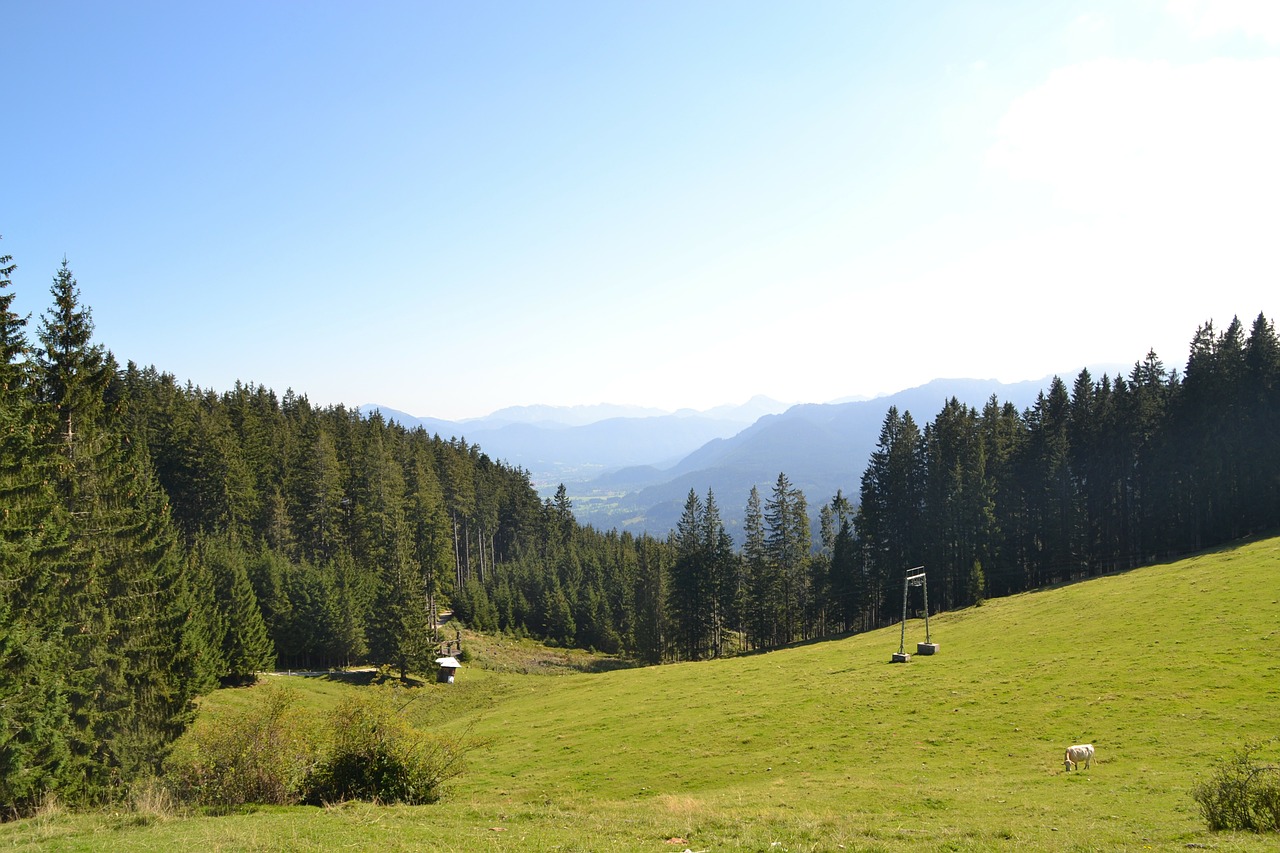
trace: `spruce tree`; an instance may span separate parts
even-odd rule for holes
[[[710,635],[711,595],[711,580],[702,532],[703,503],[694,490],[690,488],[683,511],[672,539],[674,555],[668,587],[668,608],[674,627],[674,645],[678,655],[686,659],[697,659],[704,655]]]
[[[434,467],[427,458],[429,453],[421,434],[417,434],[410,447],[411,458],[407,468],[407,519],[411,558],[418,587],[414,592],[422,597],[427,629],[431,643],[435,643],[435,627],[439,620],[439,606],[452,589],[453,567],[449,520],[445,510],[443,493]],[[510,629],[510,616],[505,616],[503,628]]]
[[[836,494],[829,503],[822,505],[819,510],[819,546],[811,555],[809,567],[810,609],[806,617],[815,632],[820,635],[827,634],[840,619],[833,570],[833,561],[835,542],[841,521],[852,521],[853,506],[843,494],[843,490],[838,489]]]
[[[636,542],[637,561],[634,588],[635,614],[635,650],[640,659],[648,663],[660,663],[665,655],[666,622],[665,604],[667,599],[664,587],[666,574],[663,543],[645,533]]]
[[[547,585],[544,590],[544,601],[543,605],[544,619],[543,632],[545,636],[563,645],[570,644],[578,631],[572,612],[571,606],[555,573],[550,573]]]
[[[385,662],[396,662],[401,668],[403,675],[410,662],[405,637],[412,627],[412,621],[406,618],[406,611],[414,614],[413,601],[397,601],[393,596],[386,596],[375,607],[387,608],[382,620],[368,618],[371,580],[367,581],[360,573],[351,554],[344,549],[327,567],[329,622],[331,626],[328,651],[331,660],[344,667],[363,660],[370,651],[367,626],[371,621],[374,626],[388,632],[385,649],[379,659]]]
[[[310,669],[346,663],[334,654],[333,649],[340,647],[339,608],[333,601],[338,598],[332,577],[313,563],[304,560],[288,564],[283,580],[289,603],[286,621],[273,637],[277,651],[278,664],[290,668]]]
[[[943,610],[969,603],[973,561],[980,558],[982,544],[990,533],[992,505],[977,411],[953,398],[949,399],[933,422],[925,427],[923,441],[925,468],[923,537],[926,550],[921,561],[930,567],[930,579],[937,585],[937,594],[931,593],[930,600]]]
[[[778,644],[778,628],[781,623],[781,604],[782,582],[767,552],[766,533],[762,505],[758,488],[752,485],[744,515],[744,536],[743,560],[746,588],[744,622],[749,644],[757,648],[769,648]]]
[[[1035,532],[1028,542],[1026,587],[1033,588],[1069,577],[1082,567],[1078,556],[1072,552],[1071,544],[1079,539],[1075,534],[1078,525],[1070,461],[1068,436],[1070,401],[1064,382],[1055,376],[1046,395],[1043,391],[1027,414],[1028,437],[1023,462],[1025,492],[1030,528]]]
[[[793,486],[784,473],[780,473],[770,497],[764,507],[766,555],[779,583],[781,614],[780,639],[782,643],[789,643],[806,633],[802,621],[808,598],[807,581],[811,547],[811,536],[806,501],[802,492]]]
[[[124,729],[128,696],[124,658],[114,636],[107,561],[114,549],[109,540],[117,530],[107,519],[108,488],[114,460],[100,426],[103,416],[103,396],[109,378],[105,350],[91,343],[92,321],[80,305],[78,289],[65,260],[51,287],[55,304],[42,319],[38,332],[43,348],[35,352],[36,396],[49,414],[47,440],[58,461],[55,482],[59,500],[71,519],[66,549],[52,568],[56,578],[50,616],[60,629],[65,657],[55,664],[63,672],[71,713],[72,780],[63,795],[84,799],[103,796],[119,772],[109,743]]]
[[[852,631],[858,627],[866,605],[866,590],[858,554],[858,548],[853,532],[853,517],[842,519],[833,540],[830,570],[830,586],[835,614],[843,631]]]
[[[120,448],[114,469],[119,475],[111,489],[110,511],[102,515],[113,535],[115,549],[105,564],[112,628],[111,642],[124,657],[125,702],[122,730],[109,736],[114,764],[124,782],[159,773],[171,743],[179,737],[193,718],[197,682],[190,653],[192,647],[185,636],[191,603],[184,595],[189,588],[182,577],[185,566],[165,496],[156,481],[144,443],[138,442]]]
[[[732,540],[725,528],[712,490],[708,488],[700,532],[708,576],[710,615],[708,621],[710,633],[710,653],[717,658],[724,653],[726,636],[729,627],[738,623],[738,607],[741,589],[740,570],[740,561],[734,552]]]
[[[334,437],[324,424],[305,406],[300,406],[300,424],[295,456],[290,465],[285,487],[290,514],[290,530],[296,539],[299,556],[314,562],[322,563],[335,557],[342,543],[344,523],[342,517],[352,507],[343,487],[344,472]]]
[[[67,546],[53,566],[57,593],[50,602],[67,651],[63,663],[74,731],[71,743],[77,783],[67,793],[88,798],[104,797],[118,784],[158,770],[170,743],[180,734],[191,715],[193,676],[183,637],[187,604],[183,599],[182,568],[165,497],[156,483],[144,440],[128,441],[106,403],[116,364],[107,351],[93,342],[90,309],[81,305],[77,284],[64,260],[51,289],[54,302],[39,326],[40,349],[36,352],[37,396],[52,414],[48,437],[58,461],[55,489],[70,519]]]
[[[1260,312],[1252,325],[1245,347],[1245,377],[1242,395],[1242,415],[1245,419],[1243,442],[1251,449],[1253,462],[1244,469],[1245,478],[1241,488],[1249,531],[1260,531],[1280,523],[1280,443],[1274,439],[1280,434],[1280,341],[1271,322]]]
[[[218,601],[217,586],[209,561],[204,557],[201,544],[198,540],[195,546],[187,550],[185,557],[187,565],[183,575],[184,590],[183,597],[188,609],[186,628],[183,634],[191,664],[192,691],[198,695],[212,691],[218,687],[228,668],[223,645],[227,629],[225,618]]]
[[[69,764],[70,709],[61,680],[62,637],[49,604],[52,578],[49,570],[65,537],[65,518],[50,487],[50,454],[38,439],[38,422],[21,359],[27,358],[26,318],[12,312],[12,258],[0,255],[0,710],[0,802],[10,815],[26,813],[40,802],[45,793],[60,786]]]
[[[220,639],[222,667],[219,677],[224,685],[240,685],[253,682],[258,672],[273,669],[275,665],[275,651],[258,603],[248,572],[246,556],[234,537],[206,537],[201,540],[198,547],[199,558],[213,585],[222,631]]]
[[[866,548],[874,623],[894,611],[883,611],[885,599],[906,568],[922,563],[921,525],[923,510],[924,467],[921,436],[909,412],[901,416],[895,407],[890,407],[884,420],[877,446],[862,477],[858,518],[858,538]]]
[[[406,487],[402,469],[388,445],[390,434],[380,416],[376,413],[360,428],[360,456],[353,470],[352,509],[356,546],[355,565],[367,567],[374,598],[367,620],[361,616],[360,621],[368,621],[370,650],[376,659],[396,666],[404,677],[409,669],[408,638],[426,624],[426,608],[419,573],[413,564],[411,535],[405,512]],[[359,587],[351,583],[352,592]]]
[[[288,626],[292,606],[286,585],[286,578],[290,570],[288,558],[266,544],[261,544],[254,555],[247,558],[247,569],[261,613],[274,647],[279,655],[284,645],[283,638]]]
[[[992,566],[999,565],[1002,570],[987,572],[987,584],[993,595],[1004,595],[1021,588],[1016,567],[1022,552],[1019,546],[1022,531],[1026,525],[1016,478],[1016,460],[1025,437],[1023,422],[1015,407],[1009,402],[1001,404],[993,394],[984,406],[978,423],[986,465],[988,486],[991,491],[994,516],[989,541],[983,546]]]

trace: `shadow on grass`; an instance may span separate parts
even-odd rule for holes
[[[1018,592],[993,598],[1011,597],[1020,594],[1036,594],[1058,590],[1100,578],[1120,576],[1139,570],[1194,559],[1202,558],[1234,551],[1244,546],[1276,537],[1280,531],[1271,530],[1248,535],[1205,548],[1148,555],[1144,558],[1130,557],[1123,565],[1112,568],[1098,567],[1074,572],[1066,577]]]
[[[278,671],[271,675],[280,676],[310,678],[356,686],[364,686],[390,684],[398,684],[409,687],[417,687],[427,685],[428,680],[411,674],[402,678],[383,669],[366,668],[353,670],[306,671],[298,670]]]
[[[585,673],[598,673],[643,667],[645,664],[637,660],[618,658],[595,658],[584,661],[580,664],[569,664],[570,667]]]
[[[837,642],[870,631],[848,631],[800,640],[773,647],[735,651],[723,657],[752,657],[789,649],[801,648]]]
[[[381,670],[364,669],[349,671],[334,671],[319,677],[325,680],[356,686],[364,686],[390,684],[398,684],[408,687],[419,687],[424,686],[428,683],[425,679],[412,675],[403,677]]]
[[[535,675],[595,674],[627,669],[640,668],[648,665],[640,661],[618,657],[600,658],[572,655],[543,654],[527,656],[512,660],[502,660],[479,657],[472,661],[474,666],[496,672],[510,672]]]

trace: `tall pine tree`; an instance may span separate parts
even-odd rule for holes
[[[70,708],[61,680],[60,663],[65,660],[63,635],[52,618],[57,610],[48,606],[54,590],[50,568],[57,559],[65,536],[65,518],[50,487],[52,458],[46,445],[40,441],[37,413],[31,399],[24,362],[27,357],[26,318],[14,313],[11,275],[15,267],[8,255],[0,257],[0,710],[0,804],[11,814],[24,814],[38,804],[46,792],[60,786],[69,767]]]
[[[131,441],[119,431],[118,413],[107,407],[107,394],[116,366],[109,353],[93,342],[90,309],[81,305],[77,283],[64,260],[52,285],[53,304],[38,327],[42,347],[35,353],[38,397],[52,414],[48,437],[59,461],[55,482],[59,498],[70,516],[68,546],[54,567],[58,593],[51,602],[67,651],[64,667],[74,729],[72,743],[76,780],[68,793],[96,799],[139,776],[158,771],[170,745],[190,719],[195,678],[182,634],[189,605],[183,598],[182,565],[165,498],[155,479],[144,441]]]

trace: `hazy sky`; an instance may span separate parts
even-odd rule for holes
[[[1280,313],[1280,4],[1272,0],[913,2],[622,2],[27,2],[0,0],[0,253],[14,255],[19,309],[39,320],[55,270],[66,256],[95,319],[98,339],[117,355],[221,391],[238,379],[307,394],[314,404],[375,402],[419,416],[471,418],[507,405],[616,403],[703,409],[760,394],[795,403],[900,390],[941,376],[1026,380],[1098,363],[1133,364],[1150,349],[1181,370],[1196,326]]]

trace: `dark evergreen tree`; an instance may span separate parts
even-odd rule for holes
[[[630,533],[611,530],[604,535],[605,558],[608,568],[601,580],[602,590],[612,617],[612,623],[619,651],[633,651],[636,645],[635,631],[638,619],[635,591],[638,568],[637,542]]]
[[[275,669],[275,649],[262,614],[248,571],[246,555],[234,539],[206,538],[201,541],[197,550],[200,560],[206,565],[214,590],[223,629],[221,641],[223,669],[219,676],[224,684],[237,685],[254,682],[259,672]]]
[[[886,414],[876,449],[862,478],[860,507],[857,518],[858,536],[864,545],[871,589],[872,621],[877,624],[892,617],[892,609],[885,609],[886,598],[906,569],[923,563],[922,527],[925,472],[921,436],[909,412],[901,417],[894,406]]]
[[[570,602],[566,596],[557,575],[553,572],[548,575],[547,582],[543,590],[543,611],[544,615],[543,634],[561,645],[569,645],[573,640],[577,631]]]
[[[1070,401],[1064,382],[1055,376],[1046,395],[1043,391],[1026,416],[1028,435],[1022,466],[1031,535],[1026,548],[1028,558],[1026,588],[1033,588],[1072,576],[1082,568],[1081,561],[1072,551],[1072,544],[1079,541],[1075,495],[1070,464],[1068,436]]]
[[[1195,528],[1175,519],[1173,495],[1177,488],[1175,483],[1179,477],[1175,460],[1180,454],[1169,420],[1171,406],[1175,408],[1183,390],[1176,373],[1168,373],[1154,351],[1149,351],[1145,359],[1131,370],[1123,400],[1124,408],[1120,415],[1125,431],[1125,454],[1130,470],[1128,478],[1128,534],[1126,547],[1129,567],[1155,559],[1158,553],[1170,555],[1183,549],[1171,544]]]
[[[775,630],[775,642],[787,643],[806,635],[803,619],[808,603],[808,567],[811,556],[811,539],[810,524],[805,497],[799,489],[793,487],[784,473],[780,473],[770,497],[764,508],[766,558],[778,583],[781,623]]]
[[[290,605],[283,622],[272,634],[277,656],[277,665],[289,669],[313,670],[345,665],[346,661],[339,657],[335,649],[341,648],[340,636],[341,608],[337,601],[340,597],[332,573],[306,560],[284,563],[284,588]]]
[[[703,503],[692,488],[688,494],[682,514],[672,539],[674,558],[667,587],[668,600],[667,609],[673,626],[672,649],[682,659],[698,659],[706,655],[711,633],[711,601],[712,585],[709,566],[702,536]]]
[[[643,534],[636,542],[637,562],[634,593],[635,607],[635,650],[638,657],[648,663],[661,663],[666,652],[666,622],[665,603],[667,599],[665,584],[667,573],[665,565],[665,548],[659,540]]]
[[[412,562],[413,543],[405,511],[406,491],[403,469],[388,445],[395,435],[386,428],[380,416],[376,413],[360,426],[360,460],[355,472],[353,494],[353,524],[357,546],[355,564],[369,567],[374,591],[372,607],[369,612],[369,649],[376,659],[395,664],[404,678],[409,669],[409,650],[402,642],[428,621],[420,571]]]
[[[35,363],[39,377],[38,395],[54,415],[50,437],[60,459],[56,488],[70,516],[68,548],[56,567],[58,595],[53,603],[68,654],[64,669],[75,729],[72,746],[79,786],[71,794],[96,798],[140,775],[157,772],[170,743],[181,733],[192,712],[193,669],[182,636],[190,603],[183,599],[182,563],[169,517],[167,501],[155,480],[145,441],[125,441],[118,412],[106,406],[116,363],[93,339],[90,310],[80,304],[78,288],[65,260],[51,287],[55,305],[42,317]]]
[[[990,559],[984,566],[988,588],[993,596],[1006,595],[1021,589],[1023,554],[1020,546],[1025,540],[1026,515],[1023,495],[1019,482],[1016,462],[1025,439],[1024,424],[1016,408],[1010,403],[1001,404],[993,394],[984,406],[978,423],[987,470],[986,486],[989,490],[994,508],[994,520],[979,550]]]
[[[708,488],[700,529],[709,580],[711,615],[710,613],[710,653],[719,658],[725,651],[726,634],[730,626],[739,623],[739,603],[741,595],[741,563],[733,548],[733,542],[724,525],[713,492]]]
[[[854,532],[856,512],[851,502],[839,490],[830,503],[823,506],[820,515],[820,529],[822,544],[820,554],[825,565],[823,596],[830,625],[835,631],[852,631],[858,624],[865,605],[865,590]]]
[[[378,579],[361,573],[350,553],[344,549],[324,567],[327,618],[326,661],[345,667],[364,660],[371,650],[368,634],[372,631],[378,634],[384,645],[377,660],[397,664],[403,678],[410,668],[415,646],[407,640],[411,635],[415,641],[413,615],[420,613],[419,603],[408,599],[407,592],[402,599],[395,594],[403,588],[397,587],[379,597],[372,588]],[[379,599],[388,610],[379,618],[369,618],[370,608],[379,606]]]
[[[758,488],[753,486],[749,494],[744,516],[743,570],[745,577],[745,601],[744,626],[749,645],[758,648],[770,648],[782,642],[778,629],[783,622],[782,613],[783,583],[779,572],[780,567],[770,560],[767,548],[765,522]]]
[[[322,563],[334,558],[343,543],[345,525],[343,517],[351,508],[350,500],[344,490],[344,473],[333,435],[302,399],[296,409],[298,440],[295,444],[296,454],[288,469],[287,491],[291,531],[297,543],[298,556],[314,562]]]
[[[839,631],[853,631],[862,627],[862,618],[868,607],[867,587],[862,562],[859,558],[859,547],[854,534],[854,518],[841,520],[833,542],[830,568],[832,608]]]
[[[1249,532],[1265,531],[1280,520],[1280,443],[1275,438],[1280,435],[1280,343],[1273,324],[1260,312],[1252,325],[1245,347],[1245,373],[1241,395],[1241,442],[1250,458],[1249,464],[1243,466],[1241,489],[1244,523]]]
[[[188,606],[186,625],[182,635],[186,647],[185,653],[191,660],[192,693],[200,695],[218,688],[229,669],[224,648],[227,626],[223,610],[219,603],[217,585],[212,568],[202,554],[198,543],[187,551],[185,557],[187,564],[183,577],[184,587],[182,597]]]
[[[287,635],[291,621],[293,603],[289,597],[288,578],[291,571],[290,562],[286,556],[266,544],[261,544],[255,553],[246,557],[247,570],[262,617],[279,662],[285,658],[290,642]]]
[[[451,539],[455,577],[454,586],[461,587],[470,573],[466,544],[469,540],[467,533],[468,520],[473,514],[476,503],[473,463],[469,447],[464,439],[457,439],[441,446],[439,458],[441,484],[444,489],[445,505],[451,524]]]
[[[1078,374],[1071,392],[1067,433],[1072,488],[1077,504],[1077,524],[1072,533],[1071,551],[1078,556],[1084,568],[1091,574],[1096,573],[1103,560],[1103,534],[1101,516],[1107,497],[1105,474],[1100,470],[1105,454],[1100,438],[1102,426],[1101,409],[1106,402],[1086,368]]]
[[[425,618],[434,638],[435,627],[439,621],[439,602],[448,597],[453,587],[453,560],[449,520],[445,509],[444,496],[434,466],[430,463],[424,433],[417,433],[411,443],[407,468],[407,510],[411,555],[424,604]]]
[[[39,440],[37,413],[30,396],[24,363],[28,355],[25,331],[26,319],[12,311],[12,258],[0,255],[0,710],[0,816],[25,814],[38,804],[46,792],[59,787],[69,766],[70,710],[61,679],[60,664],[66,657],[56,611],[48,606],[54,595],[49,567],[57,559],[65,533],[65,519],[49,486],[51,457]]]

